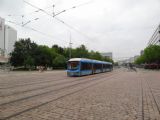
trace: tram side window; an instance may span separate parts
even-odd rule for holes
[[[102,69],[102,64],[94,64],[94,69]]]
[[[109,67],[111,70],[112,66],[112,65],[110,65]]]
[[[104,66],[105,69],[110,68],[110,65],[109,64],[105,64],[105,68]]]
[[[94,69],[97,69],[98,67],[98,65],[96,64],[94,64]]]
[[[114,66],[110,65],[110,69],[114,68],[112,67]]]
[[[100,64],[97,64],[97,69],[101,68],[100,67]]]
[[[102,70],[104,68],[104,64],[102,64]]]
[[[105,66],[105,69],[107,69],[107,63]]]
[[[94,63],[93,66],[94,70],[98,69],[97,68],[97,64]]]
[[[107,63],[106,68],[110,68],[110,65],[108,64]]]
[[[108,69],[112,68],[112,65],[108,64],[104,64],[103,67],[105,69],[107,69],[110,68]]]
[[[106,64],[103,64],[103,69],[106,69]]]
[[[73,70],[78,69],[79,65],[79,62],[75,61],[71,62],[68,62],[68,69],[72,69]]]
[[[105,69],[106,65],[104,63],[103,65],[103,69]]]
[[[98,69],[102,69],[102,64],[98,64]]]
[[[91,63],[83,63],[82,61],[81,66],[81,70],[91,70]]]
[[[112,67],[112,65],[109,65],[110,70]]]

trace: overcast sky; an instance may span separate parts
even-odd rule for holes
[[[0,0],[0,17],[5,18],[7,24],[15,28],[18,32],[18,38],[24,38],[29,37],[38,44],[42,44],[50,46],[57,44],[63,47],[68,47],[69,43],[70,35],[71,32],[72,47],[76,47],[82,44],[86,45],[89,50],[93,50],[101,52],[113,52],[113,57],[116,59],[126,57],[131,57],[139,54],[141,50],[145,48],[150,38],[160,22],[160,0],[25,0],[28,2],[40,8],[44,9],[47,13],[51,14],[53,13],[53,9],[52,5],[55,5],[54,10],[55,14],[61,11],[72,7],[77,5],[77,8],[71,9],[63,13],[58,15],[57,18],[65,22],[64,24],[46,14],[41,11],[35,13],[36,9],[27,4],[22,0]],[[30,20],[34,20],[27,24],[24,28],[7,22],[8,21],[12,21],[18,24],[25,23]],[[28,29],[28,27],[33,28],[39,32]],[[20,15],[24,15],[23,21]],[[69,25],[72,29],[66,26],[65,24]],[[37,21],[32,19],[39,18]],[[7,16],[11,14],[13,16]]]

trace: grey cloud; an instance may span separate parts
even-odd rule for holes
[[[97,50],[101,52],[105,52],[112,51],[115,57],[130,57],[139,54],[140,50],[145,47],[149,39],[160,22],[160,0],[93,0],[93,2],[89,4],[80,7],[66,12],[58,16],[62,20],[74,27],[86,35],[86,36],[80,34],[70,29],[61,23],[50,17],[46,15],[41,12],[27,16],[25,17],[26,21],[40,16],[40,19],[29,24],[27,26],[31,27],[55,37],[47,37],[39,34],[33,31],[10,24],[15,27],[18,31],[19,37],[25,37],[29,36],[35,41],[40,44],[44,44],[48,45],[57,44],[67,47],[69,42],[69,31],[72,35],[73,48],[81,44],[85,44],[90,50]],[[4,16],[11,13],[14,14],[18,14],[30,12],[36,10],[24,4],[22,0],[0,0],[0,14],[7,19],[14,20],[18,22],[22,21],[18,18],[13,18]],[[57,12],[67,8],[71,7],[76,4],[86,2],[86,0],[55,0],[56,5],[55,10]],[[36,3],[39,1],[39,5],[42,6],[41,2],[45,3],[46,6],[49,6],[53,4],[53,0],[27,0],[32,3]],[[46,10],[52,14],[52,7]]]

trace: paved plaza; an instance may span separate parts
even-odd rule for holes
[[[140,69],[136,72],[122,68],[110,72],[80,77],[67,77],[65,71],[61,71],[35,72],[0,72],[0,120],[160,120],[160,71],[156,71],[142,70]]]

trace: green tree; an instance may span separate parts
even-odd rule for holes
[[[102,60],[108,62],[110,62],[114,64],[114,63],[113,59],[105,57],[104,56]]]
[[[57,45],[53,45],[52,48],[55,52],[59,54],[64,55],[64,49],[61,47]]]
[[[160,62],[160,46],[156,45],[152,45],[150,46],[146,48],[145,47],[144,54],[145,62],[150,63],[155,62],[157,62],[155,63]]]
[[[32,57],[30,58],[34,59],[34,57],[32,53],[37,46],[37,44],[36,44],[32,42],[31,42],[30,38],[26,38],[28,39],[21,39],[15,43],[14,47],[14,51],[10,54],[11,56],[10,61],[13,66],[25,66],[25,62],[28,57]]]
[[[89,54],[87,48],[86,49],[85,45],[81,45],[81,46],[76,48],[75,51],[72,51],[76,53],[74,53],[74,57],[83,58],[88,58],[89,56]]]
[[[66,66],[66,58],[62,55],[57,55],[55,59],[53,61],[53,67],[56,68],[65,68]]]
[[[42,45],[38,46],[38,47],[35,52],[35,58],[36,66],[44,66],[49,67],[47,66],[52,66],[52,62],[53,60],[57,55],[54,51],[47,46],[43,46]]]
[[[92,59],[98,60],[102,60],[103,56],[102,58],[102,55],[98,52],[91,51],[89,54],[89,58]]]
[[[151,63],[160,63],[160,46],[156,45],[152,45],[148,46],[148,47],[144,49],[144,54],[137,58],[135,61],[136,64]]]
[[[24,64],[25,68],[29,68],[30,69],[35,65],[34,62],[34,58],[30,57],[32,56],[27,56],[25,60],[24,59]]]
[[[10,61],[13,66],[23,66],[28,68],[32,67],[41,66],[59,68],[59,67],[64,68],[62,67],[66,66],[66,62],[69,58],[70,48],[63,48],[57,45],[53,45],[50,49],[48,46],[42,45],[38,45],[30,40],[30,38],[26,38],[28,39],[21,39],[15,43],[15,47],[13,53],[12,51]],[[99,60],[107,61],[109,62],[113,62],[113,60],[106,58],[103,57],[99,52],[91,51],[88,50],[85,45],[80,45],[79,47],[71,49],[72,57],[73,58],[87,58]]]
[[[141,64],[145,63],[144,55],[143,55],[139,57],[135,60],[135,63],[140,65]]]

